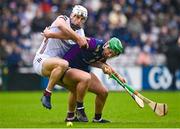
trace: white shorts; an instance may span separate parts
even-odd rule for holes
[[[42,76],[42,65],[44,61],[45,60],[51,57],[49,55],[41,54],[37,54],[34,59],[33,62],[33,67],[36,73]]]

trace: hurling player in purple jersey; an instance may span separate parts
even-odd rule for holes
[[[110,121],[101,118],[102,114],[102,111],[108,94],[108,90],[105,87],[96,76],[95,74],[90,72],[89,66],[91,66],[96,67],[102,69],[105,74],[109,74],[114,73],[117,75],[111,67],[107,64],[106,65],[106,60],[112,57],[117,56],[123,51],[123,47],[119,39],[118,39],[114,37],[109,40],[110,41],[105,42],[102,40],[97,39],[93,38],[88,38],[87,40],[89,45],[89,49],[82,49],[77,45],[72,46],[70,50],[67,52],[63,58],[69,62],[69,66],[73,68],[76,68],[87,72],[91,74],[91,79],[88,91],[92,92],[96,94],[95,107],[95,115],[93,119],[93,122],[106,123]],[[75,99],[74,94],[70,93],[69,102],[71,107],[68,108],[72,111],[74,111],[70,108],[74,107],[75,109],[75,104],[76,100]],[[119,77],[124,83],[125,81],[123,78],[119,76]],[[67,118],[68,120],[68,116],[67,114]]]
[[[102,118],[102,113],[106,99],[108,95],[108,91],[107,89],[96,76],[95,74],[90,72],[89,67],[90,66],[101,68],[105,74],[109,74],[113,73],[117,75],[115,72],[106,62],[107,59],[118,55],[123,52],[123,47],[120,40],[114,37],[109,40],[110,41],[105,42],[102,40],[97,39],[93,38],[87,38],[88,44],[89,44],[89,48],[87,49],[83,49],[81,48],[77,45],[76,44],[72,46],[70,50],[65,54],[63,58],[69,62],[69,66],[73,68],[75,68],[88,72],[91,76],[91,82],[90,80],[88,91],[92,92],[92,93],[96,94],[95,107],[95,115],[93,119],[93,122],[104,123],[111,122]],[[76,121],[76,115],[74,115],[74,113],[76,105],[76,93],[72,93],[71,91],[69,98],[69,107],[67,116],[66,120],[69,121]],[[51,34],[54,38],[58,38],[58,33],[53,33],[46,29],[44,32],[46,35]],[[125,83],[125,79],[120,76],[119,75],[119,79]]]

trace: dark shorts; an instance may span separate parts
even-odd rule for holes
[[[90,72],[90,68],[89,65],[76,64],[76,62],[72,63],[71,63],[68,65],[72,68],[80,69],[81,70],[89,73]]]

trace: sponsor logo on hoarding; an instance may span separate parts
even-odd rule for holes
[[[172,77],[170,73],[166,67],[152,67],[149,72],[149,77],[148,75],[149,79],[148,77],[150,87],[153,89],[168,89],[171,85],[172,81]]]

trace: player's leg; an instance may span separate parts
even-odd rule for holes
[[[63,59],[57,58],[49,58],[45,60],[44,61],[42,65],[42,75],[48,77],[49,77],[49,81],[47,86],[47,90],[52,91],[54,87],[54,86],[60,79],[64,73],[68,68],[68,64],[69,65],[67,61]]]
[[[75,116],[76,102],[76,92],[69,92],[68,103],[68,109],[67,116],[65,120],[67,122],[68,121],[75,122],[79,122],[79,121],[76,115]]]
[[[71,92],[69,93],[73,96],[71,97],[70,95],[69,102],[69,109],[68,118],[74,117],[72,113],[74,112],[75,106],[77,106],[76,110],[77,116],[78,119],[83,122],[87,122],[88,120],[84,111],[83,100],[89,85],[91,79],[91,75],[88,73],[81,70],[75,69],[72,68],[72,69],[67,70],[63,78],[64,87],[70,90]],[[76,85],[76,90],[74,90],[74,86]],[[74,92],[75,91],[77,92]]]
[[[42,71],[41,71],[43,76],[49,77],[49,81],[47,87],[44,92],[44,94],[41,100],[43,105],[44,106],[49,109],[51,109],[51,93],[55,85],[60,79],[63,75],[66,70],[67,70],[68,66],[68,62],[62,59],[58,58],[47,58],[49,59],[45,59],[42,64]]]
[[[92,72],[91,74],[91,79],[89,84],[88,91],[89,91],[97,95],[96,97],[95,104],[96,105],[95,108],[95,113],[97,114],[101,114],[105,103],[106,99],[108,95],[108,91],[106,87],[103,86],[103,85],[97,77]],[[75,107],[74,101],[75,99],[74,94],[70,93],[69,98],[69,107],[70,111],[74,111],[74,107]]]
[[[103,108],[106,101],[107,95],[108,97],[108,92],[107,88],[104,87],[100,81],[95,75],[91,73],[91,81],[90,81],[88,90],[91,92],[95,93],[97,96],[96,95],[95,106],[95,117],[94,122],[109,122],[109,121],[102,119],[101,118]],[[69,103],[68,109],[69,107],[69,112],[66,119],[67,119],[69,115],[70,116],[72,117],[74,115],[75,105],[76,103],[75,102],[76,98],[75,100],[75,96],[72,91],[69,95],[69,100],[68,105]],[[76,119],[71,119],[72,121],[76,121]]]
[[[68,106],[68,112],[73,113],[75,111],[76,105],[76,101],[77,95],[76,97],[76,92],[69,92]]]
[[[93,122],[106,123],[111,121],[105,120],[101,118],[103,109],[106,101],[106,99],[108,95],[108,89],[105,87],[103,85],[99,79],[97,78],[95,74],[91,73],[91,81],[89,87],[89,89],[88,90],[93,93],[96,94],[95,105],[95,115],[93,121]]]
[[[76,90],[77,94],[76,100],[80,102],[83,102],[83,99],[85,95],[87,90],[88,90],[88,86],[90,82],[91,78],[91,75],[88,73],[78,69],[71,68],[67,70],[63,78],[63,82],[65,85],[65,87],[71,91],[73,88],[74,90],[74,86],[76,86]]]

